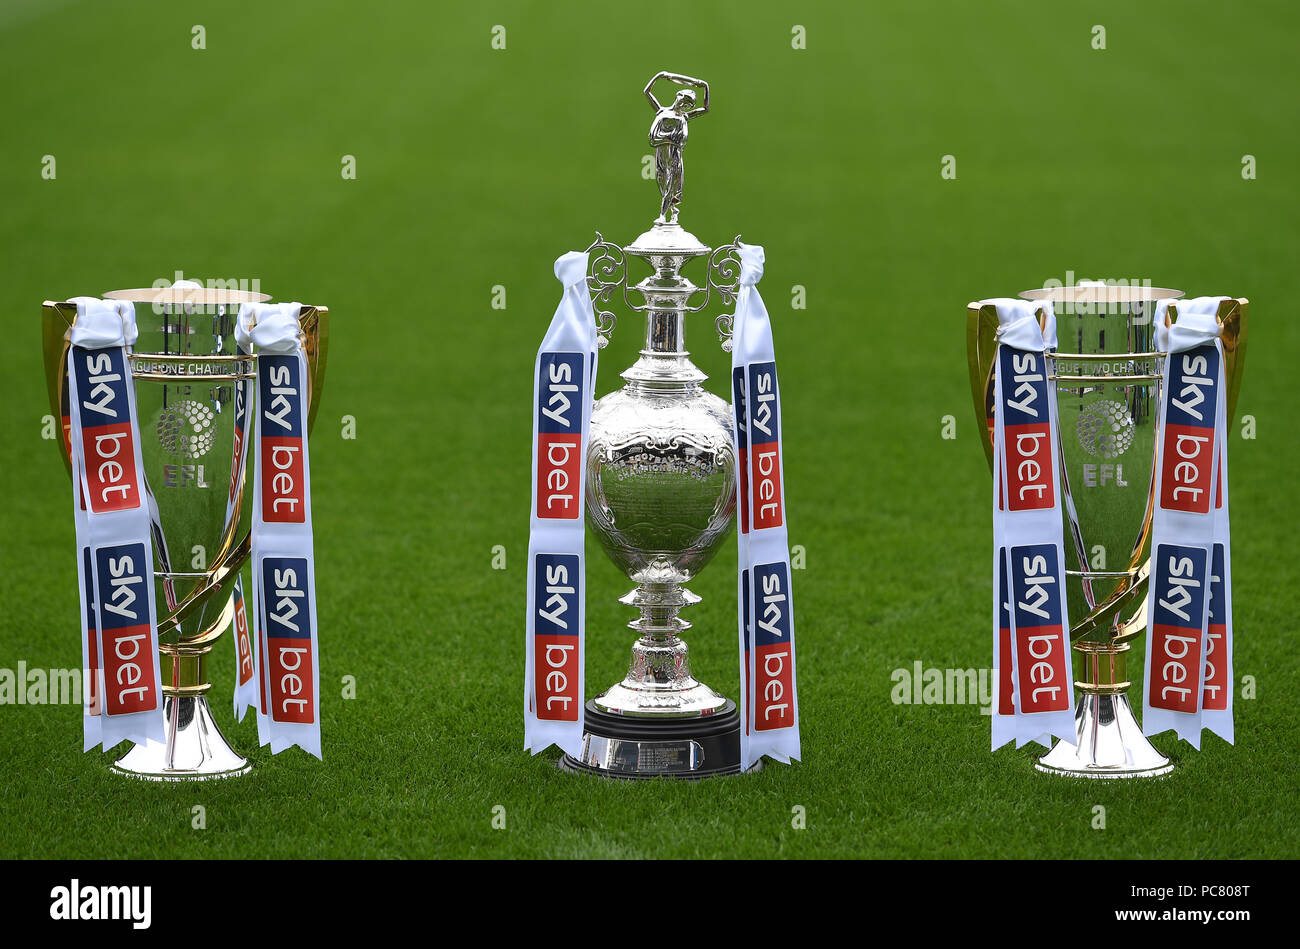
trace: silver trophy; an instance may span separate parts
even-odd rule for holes
[[[646,314],[646,339],[637,361],[622,373],[624,386],[596,401],[591,417],[586,491],[588,523],[613,562],[638,586],[619,600],[640,612],[628,625],[638,634],[626,677],[585,705],[583,756],[564,758],[565,767],[622,777],[697,776],[739,772],[740,716],[735,704],[692,676],[686,642],[679,637],[691,625],[677,613],[700,598],[683,587],[710,561],[729,534],[736,503],[737,472],[732,412],[729,403],[702,388],[707,376],[691,362],[684,338],[686,314],[704,310],[714,292],[727,304],[734,304],[741,268],[735,242],[712,250],[677,223],[682,198],[683,150],[690,120],[709,110],[709,89],[705,81],[660,71],[643,90],[656,112],[649,132],[662,202],[653,227],[624,248],[598,237],[591,247],[589,279],[602,348],[613,329],[616,317],[607,308],[616,289],[628,309]],[[653,92],[660,79],[681,85],[670,106],[663,106]],[[706,258],[701,287],[681,272],[694,258]],[[642,260],[649,272],[633,284],[627,272],[627,256]],[[720,337],[729,337],[730,316],[716,318]]]

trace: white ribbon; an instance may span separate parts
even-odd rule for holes
[[[584,519],[586,455],[597,365],[597,334],[594,312],[587,282],[588,253],[571,251],[555,261],[555,275],[565,289],[537,354],[534,376],[532,484],[526,596],[525,749],[536,754],[553,744],[577,759],[582,757],[585,647],[585,596]]]
[[[782,460],[780,400],[770,319],[757,287],[763,274],[764,254],[762,246],[736,244],[742,263],[732,337],[733,408],[737,453],[738,624],[741,691],[741,771],[766,755],[785,764],[801,758],[798,711],[793,610]]]
[[[68,445],[72,468],[81,609],[84,698],[83,750],[102,744],[106,751],[126,739],[138,744],[164,740],[163,701],[160,680],[152,546],[147,487],[140,450],[134,387],[127,351],[138,335],[131,304],[77,297],[77,317],[69,333],[67,380],[68,404]]]
[[[1152,735],[1171,729],[1199,750],[1202,727],[1233,741],[1232,686],[1231,557],[1226,441],[1227,425],[1224,357],[1216,311],[1223,297],[1202,297],[1184,301],[1165,300],[1157,303],[1156,345],[1165,354],[1155,468],[1148,608],[1148,636],[1143,693],[1143,733]],[[1165,326],[1169,305],[1176,305],[1179,319],[1172,327]]]
[[[260,663],[259,740],[275,754],[294,745],[321,759],[319,700],[319,659],[307,428],[309,408],[308,367],[298,320],[301,306],[297,303],[276,305],[242,304],[235,335],[240,348],[249,352],[256,345],[257,384],[251,574]]]
[[[1004,299],[983,300],[981,304],[995,306],[999,319],[998,346],[994,367],[995,390],[993,519],[994,523],[993,624],[994,663],[999,675],[998,698],[992,713],[992,749],[1014,739],[1018,747],[1033,740],[1048,746],[1052,734],[1071,745],[1075,743],[1069,621],[1066,596],[1056,388],[1049,378],[1049,354],[1056,346],[1056,321],[1050,302]],[[1040,309],[1045,317],[1041,327],[1037,316]]]

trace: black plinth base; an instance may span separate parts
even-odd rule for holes
[[[729,700],[722,709],[711,715],[695,717],[626,717],[602,711],[590,700],[585,707],[584,729],[585,761],[566,754],[558,764],[563,770],[590,773],[612,778],[643,779],[662,777],[688,780],[740,773],[740,715],[734,702]]]

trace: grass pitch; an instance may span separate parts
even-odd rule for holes
[[[53,443],[40,438],[45,405],[38,332],[40,302],[173,277],[258,278],[275,297],[330,305],[334,321],[328,380],[312,446],[325,761],[257,750],[254,723],[230,720],[231,639],[216,649],[213,707],[229,739],[256,764],[252,776],[206,786],[129,784],[80,747],[79,711],[65,706],[0,706],[0,857],[1297,857],[1295,487],[1296,233],[1296,12],[1286,4],[1097,3],[1087,9],[1030,3],[658,4],[654,18],[614,5],[357,3],[173,5],[16,2],[0,10],[0,70],[7,108],[0,162],[6,345],[0,349],[5,507],[0,564],[0,667],[65,668],[79,663],[71,491]],[[715,246],[738,234],[768,249],[763,292],[773,318],[783,383],[790,541],[806,548],[806,569],[796,574],[804,762],[745,778],[692,784],[603,782],[574,777],[522,752],[522,634],[532,358],[559,295],[550,262],[601,232],[626,243],[651,222],[658,192],[640,173],[650,115],[639,89],[661,67],[710,80],[713,110],[692,125],[682,223]],[[1231,439],[1237,677],[1254,676],[1256,699],[1237,698],[1237,747],[1210,736],[1199,754],[1165,735],[1155,741],[1179,766],[1162,782],[1073,782],[1034,774],[1029,751],[988,753],[988,720],[975,705],[895,705],[893,670],[989,666],[990,482],[968,399],[963,324],[965,303],[1069,278],[1067,272],[1249,297],[1255,303],[1239,415],[1253,416],[1257,437]],[[736,694],[733,546],[691,586],[705,601],[690,610],[694,671],[717,689]],[[588,693],[621,677],[631,636],[616,598],[630,586],[590,543]],[[724,391],[728,361],[713,339],[710,313],[691,320],[689,340],[715,391]],[[639,320],[628,314],[602,357],[600,391],[609,391],[639,344]],[[340,438],[342,415],[356,417],[356,440]],[[206,830],[192,829],[193,806],[206,808]],[[356,677],[356,699],[342,699],[343,676]],[[495,286],[506,287],[506,310],[490,307]],[[945,415],[956,417],[956,439],[940,437]],[[1106,830],[1092,829],[1095,805],[1106,806]]]

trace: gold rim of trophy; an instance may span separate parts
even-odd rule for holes
[[[103,294],[103,298],[135,303],[166,304],[216,305],[239,303],[257,303],[269,301],[272,297],[266,293],[216,287],[179,287],[174,285],[161,288],[138,288],[114,290]]]

